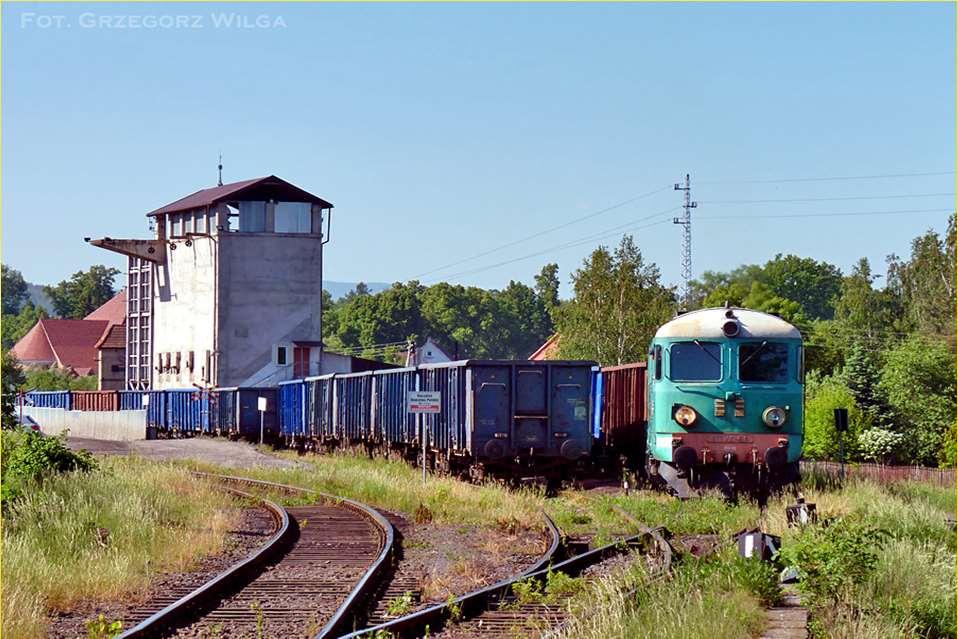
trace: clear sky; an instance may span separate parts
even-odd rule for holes
[[[908,240],[931,226],[941,230],[955,201],[955,4],[676,4],[425,4],[161,4],[2,4],[3,261],[21,270],[28,280],[48,284],[97,262],[123,267],[123,260],[82,243],[83,236],[148,237],[145,212],[216,182],[216,153],[223,151],[225,182],[274,173],[336,204],[326,278],[346,281],[449,280],[498,288],[514,278],[528,283],[545,262],[558,261],[566,295],[570,273],[599,242],[616,243],[619,229],[633,228],[638,245],[670,284],[680,281],[680,229],[670,221],[682,196],[670,186],[690,171],[697,207],[693,225],[694,271],[720,270],[790,252],[832,262],[845,269],[864,255],[882,272],[887,253],[908,254]],[[532,239],[526,237],[653,191],[649,196]],[[769,180],[917,173],[937,175],[865,179],[765,182]],[[511,242],[515,245],[442,270],[434,269]],[[938,212],[850,216],[835,213],[930,210]],[[535,252],[541,255],[491,267]]]

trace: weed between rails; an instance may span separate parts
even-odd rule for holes
[[[387,603],[386,612],[387,616],[394,617],[398,617],[403,616],[411,612],[414,602],[413,592],[407,591],[403,595],[394,598]]]

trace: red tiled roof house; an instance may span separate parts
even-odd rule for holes
[[[11,349],[11,353],[26,367],[58,367],[82,376],[97,374],[101,390],[124,389],[124,383],[126,294],[124,290],[83,319],[61,319],[43,318]]]

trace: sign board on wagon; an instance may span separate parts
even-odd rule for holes
[[[407,391],[406,400],[407,412],[416,414],[423,413],[441,413],[441,391]]]

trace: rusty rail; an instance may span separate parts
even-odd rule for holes
[[[422,636],[428,626],[429,632],[436,632],[453,619],[453,609],[458,620],[466,620],[486,612],[492,604],[510,595],[514,584],[525,579],[544,581],[550,572],[561,571],[571,576],[577,575],[586,568],[638,545],[649,533],[643,532],[585,552],[551,565],[549,561],[540,561],[532,568],[481,589],[464,594],[449,601],[429,607],[381,624],[344,635],[338,639],[355,639],[382,635],[397,637]]]
[[[362,503],[342,497],[300,487],[246,478],[218,475],[209,475],[197,472],[196,475],[213,477],[228,482],[237,482],[269,489],[277,489],[286,492],[313,494],[339,506],[350,509],[370,519],[380,530],[383,536],[381,552],[353,588],[347,597],[319,632],[315,639],[323,639],[333,636],[351,625],[352,618],[358,614],[361,607],[372,594],[378,585],[377,580],[383,576],[388,567],[394,544],[394,531],[392,525],[376,510]]]
[[[216,607],[216,602],[249,586],[268,564],[278,556],[283,556],[292,544],[298,529],[286,509],[266,499],[232,488],[228,488],[232,493],[249,498],[260,499],[277,521],[278,530],[265,544],[245,559],[235,564],[198,588],[152,615],[121,635],[121,639],[139,639],[156,636],[163,632],[192,622]],[[364,504],[345,498],[304,488],[248,478],[199,472],[194,472],[194,476],[230,484],[240,484],[292,493],[315,495],[334,506],[354,511],[373,523],[380,534],[380,551],[317,636],[317,639],[331,636],[349,625],[353,616],[378,584],[375,581],[383,575],[393,551],[394,533],[392,526],[381,514]]]
[[[277,531],[265,543],[246,558],[236,563],[201,586],[138,623],[137,625],[119,635],[118,639],[138,639],[155,636],[191,617],[204,608],[208,607],[224,593],[247,583],[266,565],[277,556],[281,554],[295,532],[291,524],[288,512],[280,506],[270,501],[236,489],[229,489],[233,494],[250,499],[259,499],[277,522]]]

